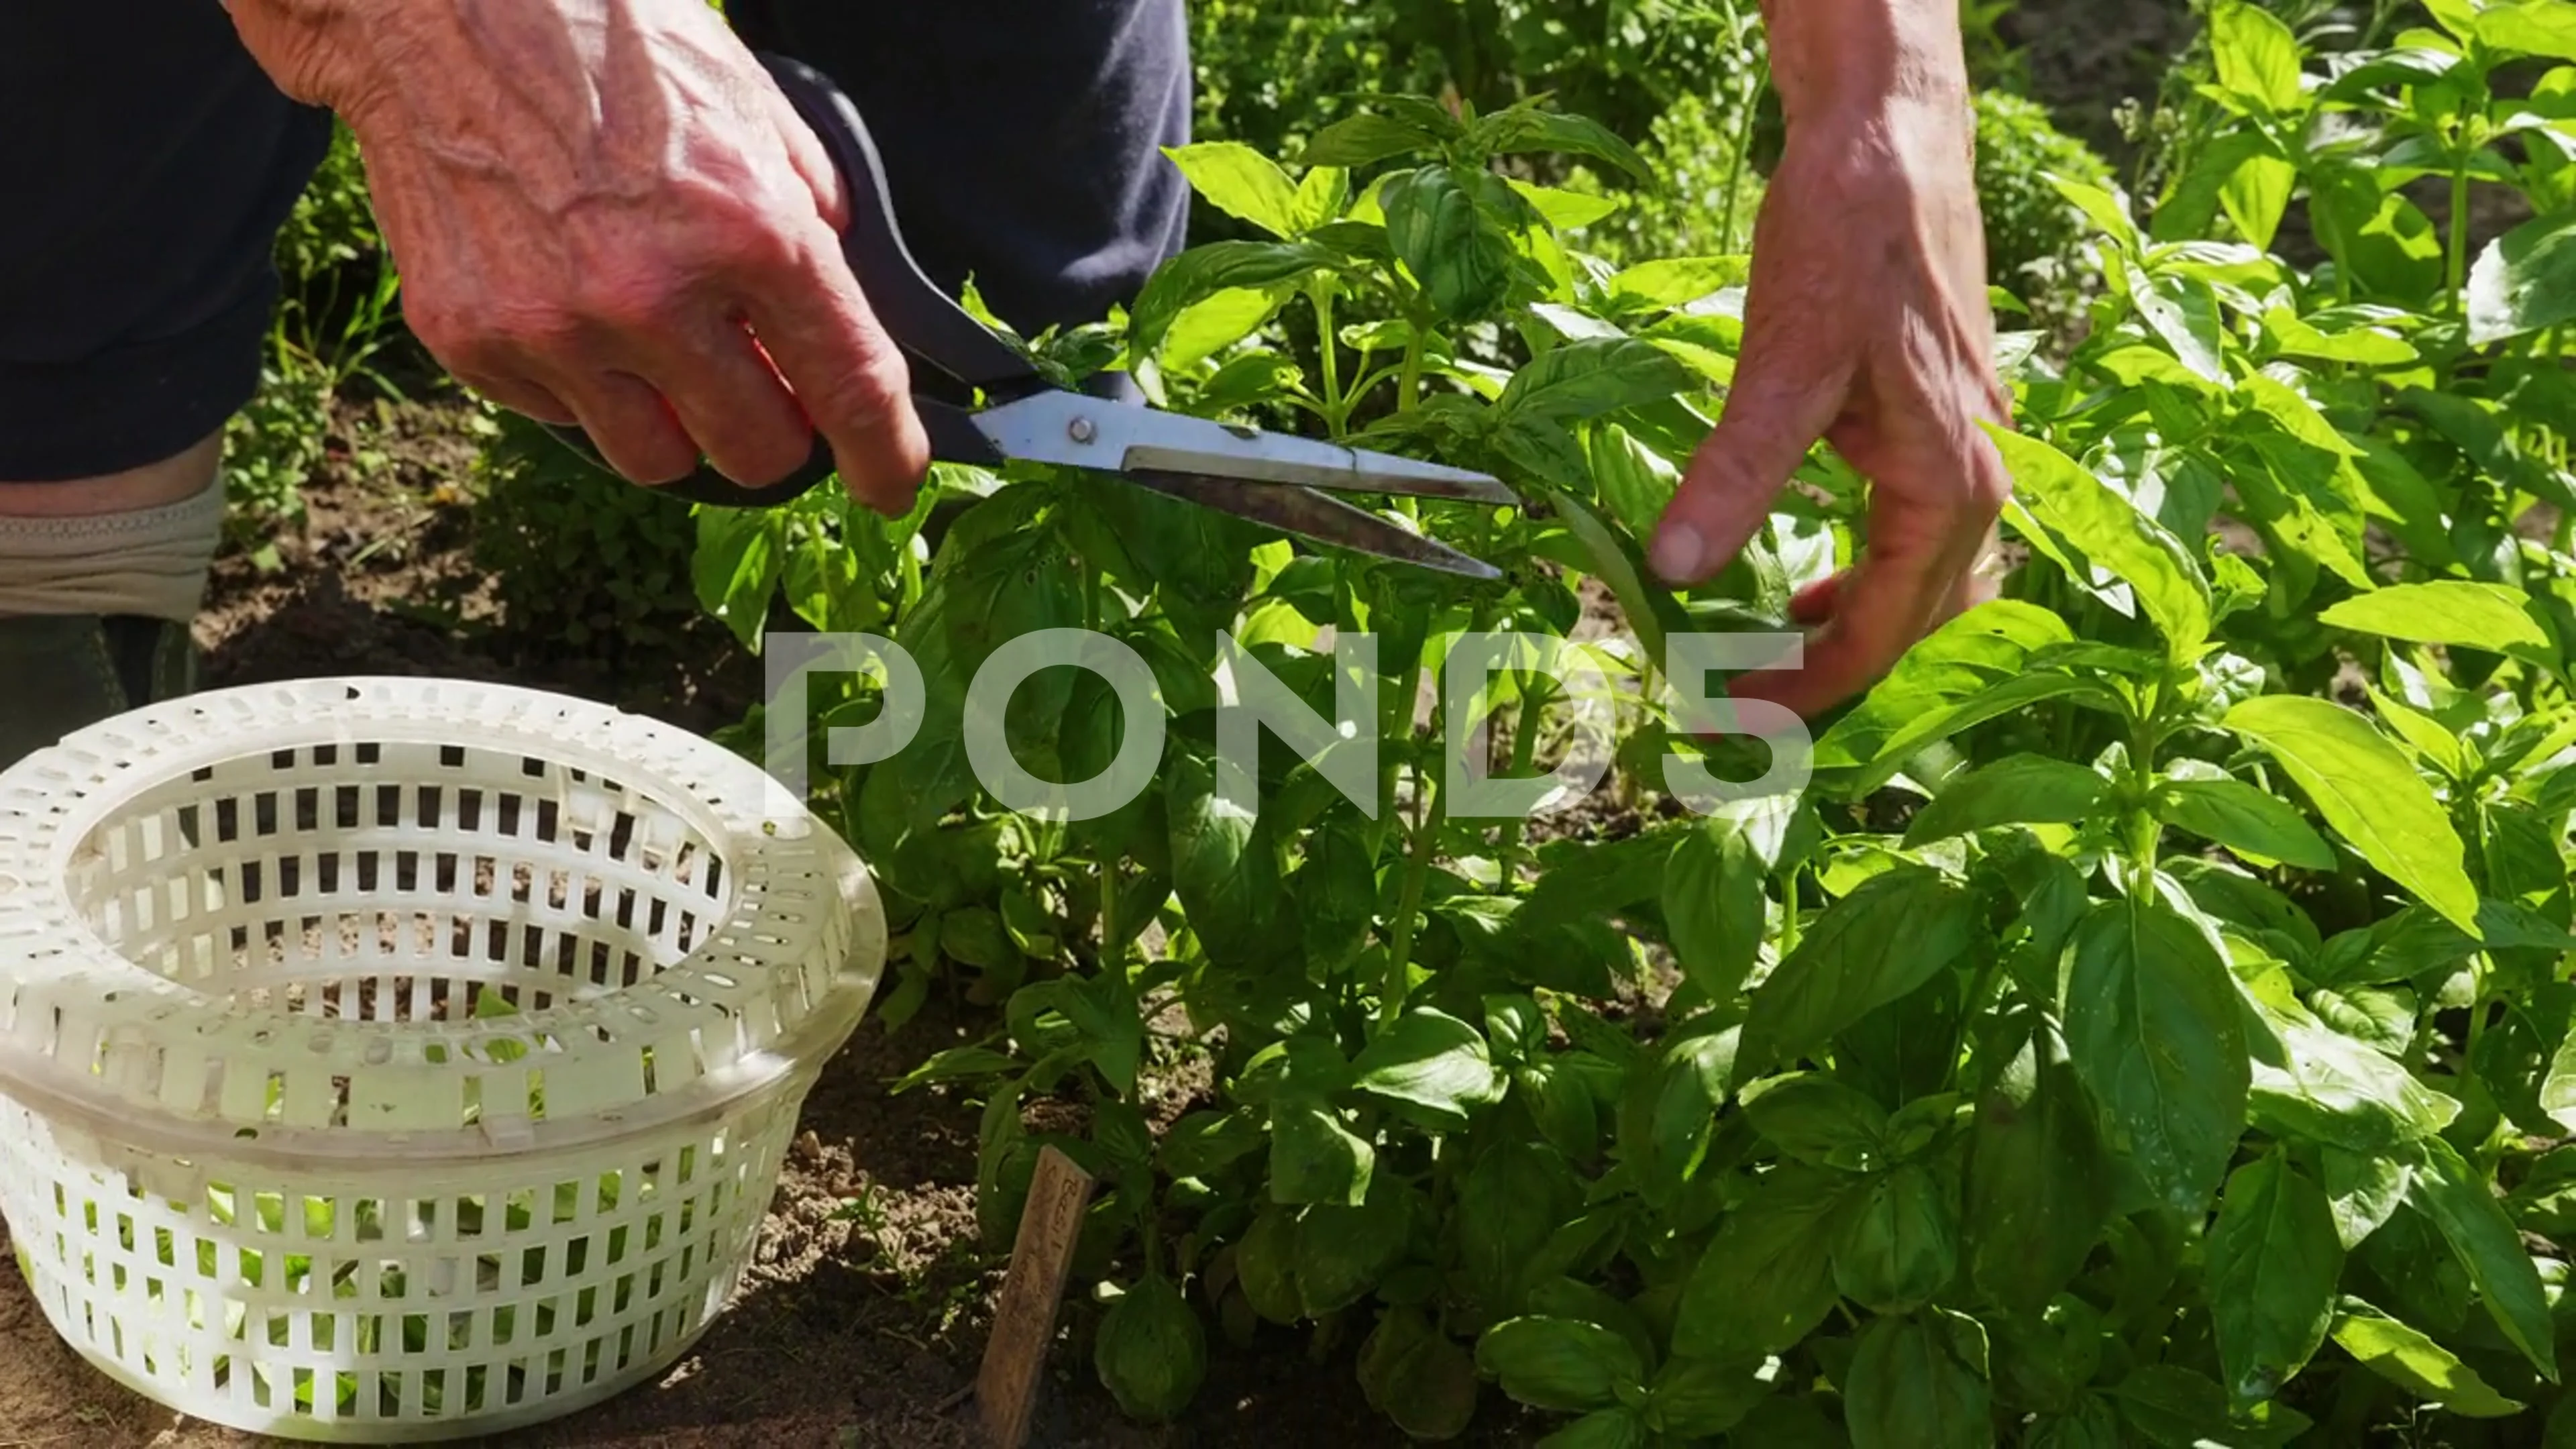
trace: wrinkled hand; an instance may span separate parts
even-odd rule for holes
[[[907,509],[929,462],[904,359],[883,333],[841,255],[847,204],[828,153],[706,0],[228,0],[244,42],[288,95],[338,110],[359,139],[381,228],[404,281],[405,314],[416,335],[460,380],[502,404],[548,422],[580,424],[619,471],[639,483],[671,483],[709,461],[738,484],[775,483],[807,460],[816,431],[829,440],[851,493],[887,512]]]
[[[1922,637],[1975,599],[1977,564],[2012,485],[1983,422],[2005,423],[2011,405],[1992,362],[1994,338],[1966,106],[1889,96],[1867,105],[1791,120],[1785,151],[1757,222],[1738,374],[1718,426],[1696,456],[1652,543],[1651,564],[1676,587],[1699,582],[1723,567],[1762,526],[1778,493],[1820,437],[1871,482],[1865,549],[1852,568],[1803,592],[1792,604],[1798,622],[1822,627],[1807,640],[1802,667],[1753,671],[1730,680],[1730,693],[1811,717],[1866,689]]]

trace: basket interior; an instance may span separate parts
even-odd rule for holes
[[[199,995],[259,1011],[335,1019],[429,1023],[539,1011],[626,988],[682,961],[731,911],[731,870],[705,830],[668,800],[553,759],[470,744],[344,741],[239,757],[133,793],[78,841],[66,884],[78,915],[119,956]]]

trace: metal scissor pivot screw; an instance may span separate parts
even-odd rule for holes
[[[1087,417],[1077,417],[1072,419],[1068,427],[1068,434],[1072,441],[1079,444],[1087,444],[1093,441],[1096,434],[1095,424]]]

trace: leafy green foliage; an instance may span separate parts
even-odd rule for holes
[[[398,319],[398,278],[376,227],[360,153],[352,131],[335,121],[329,148],[273,242],[272,262],[280,283],[266,338],[258,392],[226,425],[224,446],[229,535],[265,567],[275,567],[268,539],[275,531],[301,528],[305,519],[302,487],[325,462],[335,421],[330,403],[346,390],[358,401],[404,397],[395,377],[422,354]],[[366,410],[352,408],[341,416],[360,439],[349,460],[362,477],[380,458],[364,441],[374,422]]]
[[[2151,208],[2073,174],[2051,183],[2103,264],[2085,335],[2059,359],[2012,361],[2010,575],[1822,727],[1802,786],[1691,814],[1664,766],[1744,763],[1671,712],[1659,673],[1675,638],[1778,626],[1791,592],[1848,565],[1867,538],[1866,485],[1821,450],[1733,569],[1689,593],[1654,584],[1638,550],[1731,380],[1748,263],[1730,251],[1610,260],[1584,243],[1598,198],[1530,180],[1525,147],[1619,171],[1626,151],[1556,106],[1377,96],[1275,148],[1211,143],[1178,158],[1211,206],[1246,229],[1175,259],[1123,318],[1040,344],[1070,370],[1124,364],[1161,404],[1495,471],[1518,506],[1379,505],[1505,573],[1477,584],[1354,558],[1047,469],[942,477],[961,513],[942,535],[856,513],[700,518],[699,592],[734,621],[786,604],[817,625],[889,632],[920,660],[932,702],[920,738],[893,761],[817,771],[882,882],[896,931],[892,1025],[948,972],[995,1021],[918,1072],[985,1104],[978,1205],[991,1242],[1007,1242],[1037,1149],[1055,1144],[1101,1176],[1082,1272],[1120,1283],[1094,1367],[1133,1412],[1167,1417],[1188,1395],[1201,1334],[1295,1329],[1351,1363],[1371,1403],[1414,1438],[1452,1438],[1498,1397],[1556,1417],[1556,1444],[2276,1444],[2453,1435],[2461,1420],[2559,1413],[2560,1237],[2576,1231],[2569,832],[2576,819],[2576,566],[2564,525],[2567,398],[2555,323],[2480,329],[2466,246],[2428,225],[2405,181],[2467,173],[2569,206],[2551,79],[2525,97],[2493,91],[2514,53],[2550,60],[2570,5],[2434,7],[2439,25],[2325,68],[2268,12],[2218,5],[2199,92],[2218,119]],[[972,671],[1014,633],[1076,624],[1114,634],[1151,664],[1169,725],[1152,785],[1132,805],[1090,821],[1012,815],[966,769],[953,720]],[[1566,639],[1616,685],[1612,829],[1562,839],[1447,799],[1440,751],[1470,739],[1496,775],[1538,777],[1569,757],[1580,702],[1511,656],[1461,720],[1437,707],[1451,635],[1508,628]],[[1268,744],[1249,803],[1216,787],[1218,631],[1320,713],[1372,709],[1383,751],[1370,799]],[[1017,759],[1051,779],[1086,777],[1134,726],[1098,682],[1058,669],[1023,686],[1004,719]],[[1377,637],[1381,688],[1343,701],[1325,629]],[[2546,317],[2536,244],[2500,254],[2506,308]],[[1157,1134],[1149,1094],[1186,1060],[1209,1086]],[[863,720],[876,688],[861,680],[817,700],[818,721]],[[2301,210],[2322,262],[2272,249]],[[1606,602],[1624,631],[1581,627]]]
[[[496,601],[513,630],[539,644],[615,663],[668,651],[702,627],[700,601],[690,582],[699,534],[688,504],[601,472],[529,420],[505,412],[478,465],[480,493],[473,516],[475,561],[492,576]]]
[[[2008,91],[1986,87],[1976,92],[1976,181],[1987,245],[1989,274],[1996,284],[2030,307],[2043,331],[2071,327],[2101,284],[2082,215],[2050,181],[2054,177],[2101,187],[2111,183],[2110,166],[2085,143],[2056,129],[2045,107]]]

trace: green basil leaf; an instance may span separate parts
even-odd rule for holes
[[[1382,263],[1394,261],[1392,245],[1383,222],[1343,219],[1325,222],[1308,230],[1303,239],[1349,258]]]
[[[1178,1415],[1195,1397],[1206,1373],[1205,1332],[1194,1310],[1174,1283],[1154,1272],[1112,1302],[1095,1332],[1094,1360],[1096,1374],[1126,1415],[1145,1423],[1161,1423]]]
[[[2097,1394],[2087,1394],[2073,1411],[2060,1415],[2041,1417],[2027,1443],[2030,1449],[2124,1449],[2125,1442],[2117,1411],[2110,1401]]]
[[[2230,1174],[2208,1244],[2208,1294],[2220,1358],[2232,1394],[2247,1401],[2270,1399],[2309,1362],[2326,1338],[2344,1257],[2326,1192],[2274,1151]]]
[[[1575,1160],[1590,1161],[1601,1146],[1602,1107],[1582,1069],[1558,1059],[1546,1059],[1519,1068],[1514,1075],[1515,1088],[1546,1142]]]
[[[2226,332],[2221,305],[2213,287],[2202,279],[2169,274],[2151,275],[2133,263],[2125,263],[2132,299],[2140,316],[2191,374],[2224,388],[2230,381],[2224,359]]]
[[[2126,198],[2102,187],[2052,174],[2042,178],[2081,212],[2093,225],[2117,244],[2124,253],[2134,254],[2142,250],[2142,242],[2136,226],[2128,212]]]
[[[2461,393],[2411,387],[2397,396],[2397,405],[2428,423],[2478,468],[2490,475],[2499,485],[2517,488],[2569,510],[2576,510],[2576,492],[2571,492],[2563,472],[2535,457],[2519,443],[2520,424],[2497,401]]]
[[[1789,1156],[1808,1163],[1851,1171],[1868,1171],[1882,1148],[1888,1120],[1884,1109],[1865,1094],[1825,1074],[1802,1071],[1751,1085],[1742,1094],[1742,1105],[1755,1130]]]
[[[1404,1192],[1388,1178],[1373,1177],[1363,1203],[1323,1202],[1308,1208],[1298,1223],[1294,1260],[1298,1294],[1306,1317],[1318,1319],[1351,1306],[1369,1295],[1403,1256],[1407,1245],[1408,1208]]]
[[[1754,992],[1743,1038],[1746,1056],[1754,1067],[1805,1056],[1871,1011],[1910,994],[1966,953],[1978,934],[1977,898],[1931,868],[1904,864],[1869,878],[1820,916],[1790,954]]]
[[[2331,872],[2338,866],[2333,851],[2298,812],[2271,795],[2237,780],[2215,778],[2168,780],[2159,783],[2153,797],[2154,813],[2165,823],[2240,852],[2314,871]]]
[[[1621,197],[1594,195],[1538,185],[1515,179],[1511,183],[1515,191],[1532,204],[1549,225],[1561,231],[1578,231],[1618,213],[1626,203]]]
[[[1647,659],[1665,660],[1668,636],[1686,627],[1687,619],[1671,592],[1648,582],[1650,575],[1635,535],[1615,532],[1570,493],[1550,491],[1547,499],[1571,534],[1582,543],[1590,560],[1590,572],[1612,590],[1628,627],[1635,633]]]
[[[2321,245],[2369,292],[2405,302],[2429,304],[2445,278],[2443,236],[2424,211],[2401,193],[2383,190],[2379,174],[2365,166],[2328,161],[2311,165],[2310,209]]]
[[[1489,1050],[1498,1061],[1534,1065],[1545,1064],[1549,1026],[1545,1014],[1533,997],[1525,994],[1496,993],[1485,996],[1482,1002]]]
[[[2456,50],[2409,44],[2363,56],[2357,64],[2339,74],[2322,93],[2327,99],[2356,100],[2367,98],[2373,90],[2432,85],[2460,65],[2462,57]],[[2458,0],[2432,0],[2427,8],[2437,15]]]
[[[1156,356],[1167,372],[1183,373],[1247,338],[1268,323],[1295,292],[1291,284],[1223,288],[1185,304],[1161,331]],[[1256,385],[1254,375],[1239,371],[1228,377],[1222,370],[1202,388],[1195,407],[1211,411],[1228,398],[1238,396]],[[1261,367],[1261,380],[1276,379],[1287,364],[1273,357]]]
[[[1445,165],[1432,165],[1393,177],[1381,191],[1389,240],[1396,254],[1419,282],[1427,299],[1443,316],[1462,321],[1477,320],[1501,305],[1511,286],[1514,250],[1507,224],[1527,207],[1497,175]]]
[[[1539,355],[1514,375],[1495,405],[1505,424],[1526,419],[1561,421],[1595,417],[1637,405],[1662,400],[1690,389],[1689,375],[1681,363],[1652,343],[1632,338],[1592,338],[1563,343]]]
[[[1122,978],[1100,977],[1082,981],[1066,978],[1068,984],[1060,1000],[1065,1013],[1078,1030],[1091,1062],[1122,1097],[1131,1096],[1144,1045],[1144,1023]]]
[[[1251,818],[1217,793],[1212,766],[1186,753],[1176,759],[1168,795],[1170,850],[1175,888],[1193,929],[1212,958],[1238,968],[1267,964],[1295,944],[1296,932],[1283,942],[1277,918],[1284,895],[1274,851]]]
[[[2051,646],[2071,644],[2074,637],[2057,614],[2019,600],[1997,599],[1964,612],[1919,642],[1856,707],[1833,724],[1817,742],[1814,759],[1819,770],[1874,765],[1944,736],[1937,726],[1927,731],[1925,720],[1944,721],[1960,712],[1964,703],[2012,681],[2031,678],[2031,656]],[[2072,689],[2073,679],[2058,675]]]
[[[2342,452],[2321,448],[2290,430],[2268,424],[2240,426],[2235,439],[2254,456],[2235,467],[2242,516],[2276,544],[2283,566],[2304,572],[2312,566],[2325,567],[2356,589],[2370,589],[2378,583],[2361,560],[2366,526],[2364,495],[2357,471]]]
[[[1292,239],[1298,233],[1298,191],[1285,172],[1257,149],[1241,143],[1219,141],[1164,148],[1164,152],[1181,171],[1198,195],[1222,211],[1284,239]]]
[[[1434,1327],[1420,1310],[1408,1308],[1390,1309],[1363,1344],[1359,1358],[1359,1377],[1369,1403],[1411,1437],[1432,1442],[1457,1437],[1473,1419],[1479,1388],[1474,1361],[1462,1347]]]
[[[2576,1120],[2576,1030],[2571,1030],[2562,1040],[2554,1052],[2538,1091],[2537,1100],[2541,1109],[2562,1126]]]
[[[1262,1148],[1267,1142],[1262,1121],[1256,1113],[1239,1109],[1229,1112],[1197,1111],[1184,1116],[1167,1128],[1158,1149],[1164,1171],[1176,1179],[1202,1177],[1218,1171]]]
[[[972,906],[948,912],[940,920],[939,949],[943,955],[960,963],[986,970],[999,970],[1019,960],[1019,952],[1008,936],[998,912],[988,907]]]
[[[1630,266],[1613,275],[1603,287],[1609,298],[1604,310],[1614,315],[1627,312],[1679,308],[1746,281],[1750,274],[1750,258],[1741,256],[1659,258]]]
[[[1852,1358],[1845,1397],[1846,1425],[1854,1449],[1989,1449],[1996,1441],[1987,1385],[1953,1350],[1950,1336],[1931,1323],[1912,1317],[1881,1317],[1862,1333]]]
[[[1185,251],[1159,267],[1141,289],[1131,312],[1129,331],[1131,353],[1140,357],[1155,356],[1176,320],[1193,305],[1230,289],[1272,289],[1293,283],[1333,265],[1333,254],[1320,248],[1299,243],[1224,240]]]
[[[2469,341],[2480,347],[2554,326],[2576,317],[2576,214],[2560,213],[2525,221],[2485,245],[2468,275]]]
[[[2206,575],[2183,544],[2123,495],[2046,442],[2011,431],[1990,428],[2031,514],[2129,586],[2179,658],[2196,654],[2207,638],[2211,622],[2211,595]]]
[[[1678,492],[1680,470],[1615,423],[1592,430],[1588,450],[1595,486],[1603,505],[1633,536],[1649,536]]]
[[[2174,1364],[2149,1364],[2128,1374],[2110,1391],[2134,1436],[2160,1449],[2274,1449],[2292,1442],[2310,1426],[2305,1418],[2277,1403],[2266,1404],[2259,1418],[2251,1413],[2243,1419],[2231,1414],[2225,1390],[2208,1376]]]
[[[1658,830],[1618,840],[1560,841],[1541,848],[1538,862],[1544,874],[1515,919],[1522,932],[1550,930],[1655,900],[1661,889],[1661,872],[1672,849],[1672,836]]]
[[[1518,1317],[1496,1324],[1477,1342],[1476,1359],[1481,1370],[1498,1378],[1505,1392],[1520,1403],[1561,1412],[1579,1412],[1612,1406],[1623,1388],[1640,1386],[1645,1372],[1634,1348],[1621,1335],[1583,1321],[1540,1317]]]
[[[2297,165],[2268,144],[2253,149],[2222,183],[2219,190],[2219,201],[2241,234],[2251,245],[2270,248],[2292,197],[2298,178]]]
[[[2414,642],[2473,648],[2503,653],[2518,645],[2547,649],[2550,640],[2527,612],[2525,592],[2501,585],[2442,579],[2423,583],[2390,585],[2339,602],[2318,616],[2325,625]]]
[[[1650,1433],[1641,1415],[1633,1410],[1622,1407],[1595,1411],[1538,1441],[1535,1449],[1645,1449],[1650,1441]]]
[[[1736,318],[1714,313],[1673,313],[1658,319],[1638,334],[1681,361],[1700,381],[1721,388],[1733,385],[1742,338],[1742,323]]]
[[[1375,1164],[1372,1145],[1353,1134],[1327,1104],[1305,1096],[1292,1096],[1273,1103],[1270,1164],[1271,1201],[1285,1205],[1330,1204],[1357,1206],[1366,1201]]]
[[[1298,1223],[1293,1215],[1276,1207],[1266,1207],[1255,1216],[1236,1248],[1236,1277],[1257,1314],[1279,1324],[1294,1324],[1304,1317],[1295,1276]]]
[[[1963,1233],[1973,1279],[1982,1290],[2016,1313],[2035,1318],[2084,1265],[2115,1206],[2109,1169],[2094,1112],[2055,1025],[2042,1020],[2025,1045],[1979,1097],[1964,1176]]]
[[[2520,1412],[2524,1405],[2497,1392],[2478,1373],[2425,1334],[2358,1299],[2345,1296],[2331,1330],[2334,1341],[2364,1367],[2419,1398],[2448,1412],[2475,1418],[2505,1418]]]
[[[2468,933],[2476,935],[2477,894],[2465,871],[2465,849],[2437,799],[2401,751],[2360,716],[2326,700],[2310,696],[2276,695],[2250,699],[2230,709],[2223,724],[2267,750],[2311,798],[2328,823],[2350,840],[2368,861]]]
[[[2246,0],[2221,0],[2210,11],[2211,49],[2221,87],[2231,94],[2273,113],[2293,110],[2301,100],[2300,64],[2301,48],[2295,35],[2281,20]]]
[[[1231,1086],[1235,1100],[1258,1107],[1295,1095],[1318,1101],[1343,1091],[1349,1085],[1350,1067],[1333,1042],[1318,1034],[1302,1033],[1266,1047],[1252,1055]]]
[[[1791,1164],[1774,1170],[1723,1223],[1686,1283],[1672,1333],[1671,1350],[1677,1356],[1724,1358],[1746,1353],[1777,1353],[1797,1344],[1825,1319],[1837,1300],[1831,1258],[1852,1181],[1843,1174]]]
[[[1642,1364],[1652,1367],[1660,1357],[1657,1334],[1637,1307],[1604,1290],[1560,1273],[1537,1282],[1529,1295],[1529,1305],[1521,1314],[1583,1321],[1619,1334],[1635,1348]],[[1552,1258],[1538,1267],[1551,1268],[1559,1265]]]
[[[756,645],[762,635],[784,565],[781,554],[786,519],[765,509],[711,509],[700,512],[692,558],[692,582],[701,608],[724,623],[747,648]]]
[[[1378,114],[1364,112],[1348,116],[1325,127],[1312,138],[1297,160],[1301,167],[1359,168],[1387,158],[1436,148],[1440,141],[1434,133],[1421,127]]]
[[[1739,1034],[1736,1029],[1688,1036],[1667,1047],[1658,1071],[1632,1073],[1622,1100],[1621,1142],[1643,1180],[1637,1185],[1650,1202],[1662,1207],[1697,1173],[1713,1133],[1717,1108],[1725,1102]]]
[[[1716,816],[1682,835],[1665,866],[1661,904],[1669,940],[1685,978],[1712,1001],[1731,1001],[1757,962],[1767,917],[1766,866],[1751,835],[1732,820]]]
[[[1504,1142],[1485,1152],[1470,1170],[1460,1191],[1455,1227],[1461,1262],[1485,1312],[1497,1318],[1521,1312],[1529,1275],[1552,1234],[1577,1204],[1564,1163],[1536,1145]]]
[[[1009,1055],[981,1047],[958,1047],[939,1052],[926,1059],[898,1081],[892,1090],[897,1093],[934,1083],[961,1081],[1008,1074],[1017,1069],[1019,1063]],[[1176,1133],[1191,1120],[1185,1118],[1173,1125]],[[482,1002],[478,995],[477,1016],[481,1014]],[[1198,1117],[1214,1114],[1191,1114]]]
[[[2318,1149],[2322,1176],[2341,1246],[2348,1252],[2359,1246],[2402,1206],[2413,1166],[2385,1153],[2358,1152],[2325,1144]]]
[[[2576,61],[2576,12],[2561,0],[2494,0],[2476,10],[2475,33],[2479,41],[2497,51]]]
[[[1376,863],[1371,849],[1354,822],[1338,817],[1308,836],[1304,844],[1306,855],[1290,882],[1307,961],[1314,967],[1329,970],[1344,966],[1364,948],[1375,921],[1377,902]]]
[[[1842,1295],[1877,1313],[1906,1313],[1932,1301],[1957,1275],[1959,1230],[1956,1204],[1943,1180],[1926,1164],[1911,1161],[1872,1179],[1848,1209],[1833,1255],[1835,1281]]]
[[[2276,144],[2262,132],[2249,128],[2224,131],[2199,150],[2189,170],[2176,180],[2166,198],[2155,209],[2151,229],[2156,241],[2177,242],[2208,235],[2222,206],[2244,227],[2238,212],[2255,199],[2246,193],[2256,185],[2268,192],[2270,176],[2248,184],[2241,174],[2263,161],[2281,162]],[[2253,228],[2247,228],[2249,242],[2268,247],[2269,238],[2254,243]],[[2278,213],[2272,213],[2272,223],[2277,225]]]
[[[2108,1149],[2127,1160],[2151,1196],[2166,1207],[2193,1214],[2205,1210],[2245,1125],[2251,1073],[2237,989],[2206,935],[2160,903],[2134,898],[2097,904],[2077,930],[2063,1008],[2070,1059],[2095,1104]]]
[[[1350,175],[1347,167],[1312,166],[1297,185],[1288,214],[1291,233],[1303,233],[1331,222],[1341,216],[1351,199]]]
[[[1524,102],[1485,117],[1470,134],[1470,144],[1490,155],[1546,153],[1587,157],[1612,164],[1649,188],[1658,183],[1652,166],[1631,146],[1602,124],[1582,116],[1537,109],[1533,103]]]
[[[1954,777],[1913,817],[1903,841],[1908,848],[1995,826],[2026,823],[2076,823],[2094,816],[2108,785],[2098,773],[2088,767],[2030,754],[2016,754]]]
[[[2294,1010],[2266,1008],[2265,1017],[2280,1047],[2277,1061],[2268,1045],[2255,1052],[2251,1107],[2256,1124],[2359,1152],[2392,1151],[2440,1131],[2458,1114],[2459,1104],[2417,1081],[2400,1063]]]
[[[1421,1007],[1408,1011],[1363,1050],[1354,1064],[1356,1090],[1413,1106],[1438,1124],[1464,1125],[1472,1109],[1500,1101],[1504,1085],[1493,1067],[1484,1039],[1471,1025],[1431,1008]]]
[[[2403,1057],[2411,1047],[2420,1007],[2410,990],[2362,987],[2346,991],[2320,987],[2311,993],[2308,1006],[2327,1027],[2394,1057]]]
[[[1650,1428],[1683,1441],[1710,1438],[1736,1427],[1754,1407],[1775,1393],[1775,1385],[1756,1375],[1761,1360],[1745,1357],[1726,1359],[1674,1357],[1661,1366],[1649,1391],[1644,1414]]]
[[[2446,1139],[2434,1135],[2416,1145],[2421,1155],[2406,1200],[2432,1221],[2470,1277],[2499,1329],[2545,1378],[2557,1383],[2553,1321],[2541,1278],[2516,1229],[2482,1173],[2473,1171]]]
[[[2400,366],[2419,359],[2417,348],[2387,330],[2365,323],[2329,332],[2316,324],[2320,317],[2303,318],[2286,307],[2275,307],[2266,312],[2262,324],[2274,347],[2283,355],[2366,366]]]

